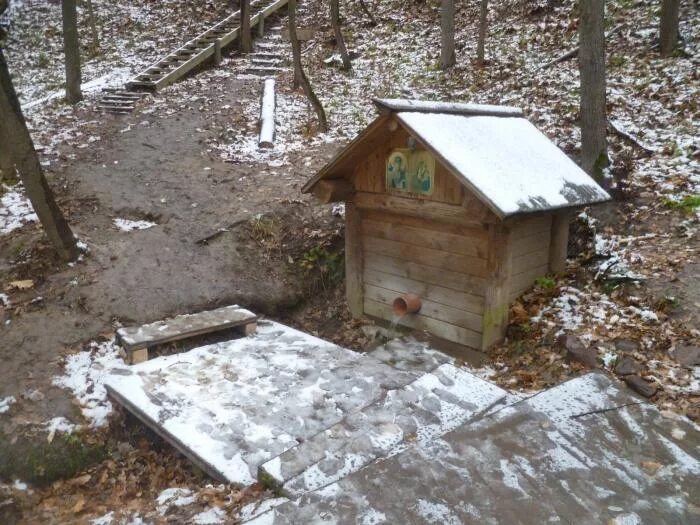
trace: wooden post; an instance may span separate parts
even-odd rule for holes
[[[214,40],[214,61],[215,65],[219,66],[222,62],[221,43],[219,39]]]
[[[553,214],[552,221],[549,258],[549,271],[553,273],[557,274],[565,270],[566,266],[567,250],[569,233],[570,215],[566,210]]]
[[[263,92],[261,100],[260,126],[259,143],[259,148],[274,148],[275,122],[275,79],[270,78],[265,80],[263,88]]]
[[[361,238],[361,215],[355,204],[351,202],[346,202],[345,211],[345,260],[346,294],[349,309],[354,318],[361,317],[364,312],[363,273],[363,258]]]
[[[263,39],[264,35],[264,26],[265,28],[264,16],[261,12],[259,15],[258,25],[257,30],[258,28],[258,37]]]
[[[505,335],[508,324],[510,303],[509,298],[511,286],[512,262],[512,237],[509,230],[501,224],[488,225],[488,261],[487,266],[489,270],[485,291],[485,300],[483,320],[482,343],[482,350],[486,350],[492,345],[502,340]]]

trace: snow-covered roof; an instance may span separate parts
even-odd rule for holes
[[[608,193],[531,123],[523,117],[521,111],[513,107],[403,100],[382,100],[375,101],[384,115],[372,124],[327,166],[303,187],[303,191],[309,192],[320,178],[339,176],[335,172],[342,167],[347,153],[376,132],[378,123],[390,114],[420,143],[429,150],[470,190],[501,218],[519,214],[581,206],[610,200]]]
[[[386,111],[395,112],[404,111],[434,113],[456,114],[465,115],[478,115],[511,116],[522,117],[523,113],[521,109],[513,106],[503,106],[479,104],[447,102],[429,101],[402,99],[374,99],[374,102],[380,112]]]

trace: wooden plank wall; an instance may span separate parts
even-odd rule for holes
[[[437,336],[475,348],[480,348],[483,319],[485,280],[487,273],[486,259],[488,238],[486,230],[374,210],[361,210],[361,231],[363,259],[363,288],[365,313],[390,321],[393,319],[391,304],[395,298],[405,293],[416,293],[421,297],[423,306],[419,314],[406,316],[400,324],[423,330],[427,330]]]
[[[533,284],[536,279],[546,275],[549,271],[550,245],[551,239],[552,215],[546,215],[523,220],[512,227],[513,249],[513,256],[510,299],[514,299]]]

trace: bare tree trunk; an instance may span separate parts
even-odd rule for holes
[[[373,26],[377,26],[377,21],[376,19],[368,8],[364,0],[359,0],[360,5],[362,9],[367,16],[370,20],[370,24]]]
[[[85,0],[85,6],[87,10],[88,15],[88,19],[91,30],[91,52],[94,56],[96,54],[99,48],[99,34],[93,7],[92,0]]]
[[[453,66],[456,62],[455,51],[455,45],[454,22],[455,11],[454,0],[441,0],[441,50],[440,65],[442,69],[447,69]]]
[[[300,84],[313,107],[317,115],[319,128],[320,132],[328,132],[327,118],[323,107],[320,101],[315,94],[308,79],[305,74],[302,66],[301,55],[301,46],[296,31],[296,0],[289,0],[288,5],[288,13],[289,35],[292,47],[295,79],[298,77]]]
[[[62,0],[62,12],[63,34],[65,61],[66,83],[66,98],[69,103],[74,104],[82,100],[81,85],[80,51],[79,44],[77,22],[77,15],[76,0]]]
[[[250,25],[251,11],[250,4],[250,0],[241,0],[240,7],[240,18],[241,22],[239,40],[239,48],[241,53],[250,53],[252,50],[252,41]]]
[[[340,13],[339,0],[330,0],[330,8],[331,22],[334,32],[336,43],[341,55],[343,66],[342,70],[350,70],[352,66],[344,40],[340,25]]]
[[[488,25],[488,0],[481,0],[480,3],[479,29],[477,47],[477,62],[480,64],[484,64],[485,60],[485,42]]]
[[[678,41],[679,23],[679,8],[680,0],[662,0],[660,19],[660,45],[661,55],[665,57],[670,56],[675,49]]]
[[[5,140],[0,140],[0,185],[7,181],[12,181],[15,177],[15,172],[14,163],[11,156],[11,153]],[[0,137],[3,137],[3,132],[0,128]],[[2,127],[3,123],[0,123],[0,127]]]
[[[608,164],[606,149],[606,95],[605,62],[604,7],[604,0],[586,0],[579,3],[580,14],[579,31],[580,44],[579,59],[581,99],[580,111],[581,125],[581,167],[598,180],[602,182],[602,171]]]
[[[75,259],[79,253],[73,233],[57,205],[52,192],[44,176],[42,168],[24,119],[9,73],[4,56],[0,48],[0,113],[3,117],[3,124],[0,128],[0,142],[4,143],[12,153],[12,157],[29,198],[49,239],[57,250],[61,258],[67,261]]]

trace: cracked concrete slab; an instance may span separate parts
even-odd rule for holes
[[[255,482],[259,465],[342,420],[346,415],[364,408],[384,396],[387,390],[399,388],[413,381],[420,374],[395,369],[379,361],[277,323],[260,321],[257,333],[248,337],[201,347],[185,353],[160,357],[132,367],[108,378],[105,384],[110,395],[216,479],[246,485]]]
[[[442,524],[479,523],[690,523],[698,518],[700,462],[697,457],[700,445],[698,427],[685,418],[668,417],[604,375],[593,373],[567,382],[465,425],[423,447],[412,447],[384,461],[379,461],[337,482],[286,503],[248,522],[257,525],[275,525],[297,523],[438,523]]]

